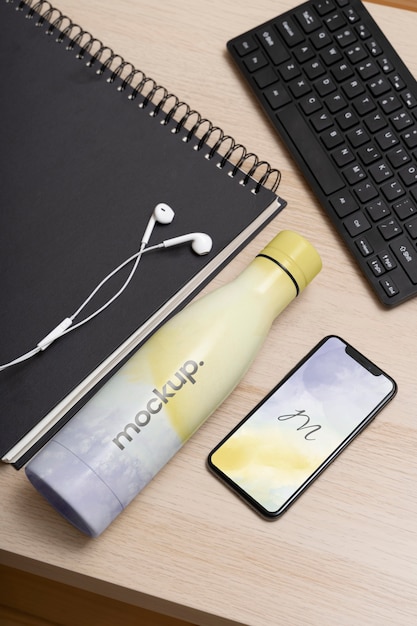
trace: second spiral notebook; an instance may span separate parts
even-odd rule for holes
[[[0,372],[0,458],[20,468],[80,406],[95,387],[168,317],[187,301],[286,204],[276,193],[280,174],[251,155],[143,74],[127,64],[44,1],[37,3],[35,12],[28,3],[0,1],[0,72],[7,85],[0,102],[0,144],[2,171],[0,190],[0,261],[1,325],[0,365],[8,362],[29,350],[82,302],[101,279],[138,250],[141,237],[154,207],[163,201],[175,210],[175,220],[168,226],[156,225],[150,244],[188,232],[203,231],[213,237],[213,249],[206,257],[193,254],[187,246],[145,254],[131,284],[117,301],[91,322],[62,337],[41,354]],[[90,311],[108,299],[128,274],[119,273],[97,294]]]

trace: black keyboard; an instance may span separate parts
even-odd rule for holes
[[[394,306],[417,294],[417,88],[416,81],[368,12],[359,0],[310,0],[228,42],[228,49],[321,203],[381,301],[387,306]]]

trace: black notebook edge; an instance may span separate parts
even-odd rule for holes
[[[286,202],[276,194],[280,180],[280,172],[245,149],[187,105],[126,61],[70,20],[45,0],[39,0],[32,9],[32,0],[23,0],[15,3],[11,0],[5,0],[6,4],[14,4],[17,11],[27,11],[26,17],[33,19],[44,33],[55,36],[58,43],[68,38],[70,49],[75,51],[77,58],[89,59],[87,65],[96,64],[97,70],[107,82],[115,83],[115,87],[120,91],[131,88],[131,99],[139,96],[144,98],[143,106],[154,107],[154,115],[165,115],[165,123],[171,127],[171,132],[182,133],[185,141],[192,141],[196,150],[207,148],[206,158],[212,159],[219,168],[226,169],[226,174],[234,177],[239,173],[242,177],[241,184],[249,187],[248,192],[257,193],[267,190],[271,193],[272,200],[254,220],[181,289],[158,309],[154,315],[148,320],[120,346],[17,443],[4,454],[1,460],[19,469],[34,455],[59,428],[63,426],[82,405],[141,344],[167,319],[188,303],[220,270],[286,206]],[[126,66],[130,70],[126,75]]]

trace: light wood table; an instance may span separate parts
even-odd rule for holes
[[[44,624],[46,619],[58,624],[177,624],[176,618],[204,626],[229,624],[302,626],[413,625],[417,624],[417,499],[417,421],[415,415],[417,395],[417,299],[389,311],[379,305],[277,136],[261,113],[225,51],[225,41],[295,5],[297,1],[167,0],[158,3],[153,0],[57,0],[58,8],[225,131],[282,172],[281,194],[289,205],[207,288],[206,292],[235,277],[279,229],[290,228],[301,232],[317,246],[323,258],[324,270],[296,303],[290,306],[275,323],[259,356],[238,388],[182,450],[100,538],[91,541],[57,515],[26,480],[24,473],[7,466],[1,466],[0,559],[4,580],[0,586],[0,603],[43,618],[17,617],[3,607],[1,624]],[[205,460],[209,451],[319,339],[333,332],[353,343],[396,379],[400,388],[396,399],[278,522],[265,523],[206,471]],[[369,9],[417,76],[417,14],[369,3]],[[45,603],[45,613],[38,612],[41,601]]]

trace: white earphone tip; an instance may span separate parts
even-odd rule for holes
[[[196,233],[192,242],[192,248],[197,254],[202,255],[208,254],[211,251],[213,243],[211,237],[204,233]]]
[[[162,224],[167,224],[171,223],[173,219],[175,214],[173,210],[170,206],[165,203],[160,203],[156,205],[154,211],[155,219]]]

